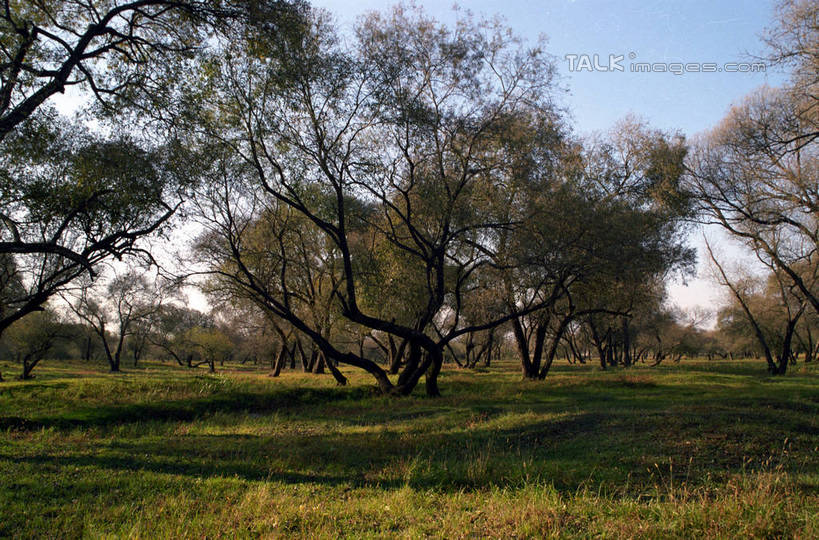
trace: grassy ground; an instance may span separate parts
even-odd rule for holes
[[[335,388],[331,377],[286,373],[276,380],[252,369],[227,371],[213,376],[157,364],[116,375],[84,364],[38,366],[34,382],[0,382],[0,537],[424,537],[790,537],[819,538],[819,367],[800,366],[784,378],[768,378],[762,362],[705,362],[605,372],[590,367],[560,366],[543,382],[522,382],[512,363],[480,372],[445,370],[440,381],[445,397],[431,401],[422,395],[391,400],[373,395],[368,378],[351,371],[351,386]],[[0,365],[5,377],[12,377],[11,365]]]

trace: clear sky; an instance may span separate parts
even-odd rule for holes
[[[572,111],[578,131],[602,130],[631,111],[647,119],[657,127],[693,134],[708,128],[724,115],[731,103],[761,84],[777,84],[783,79],[779,73],[664,73],[637,73],[629,71],[630,62],[711,62],[721,66],[725,63],[751,61],[748,55],[764,53],[760,35],[773,18],[773,3],[766,0],[746,1],[729,0],[707,1],[638,0],[608,1],[600,0],[500,1],[478,0],[459,4],[479,16],[501,15],[517,34],[534,42],[540,34],[548,38],[547,51],[556,57],[563,84],[570,92],[564,99]],[[343,28],[351,28],[357,17],[368,11],[387,9],[395,3],[387,0],[313,0],[312,5],[329,10]],[[569,72],[568,54],[598,54],[607,64],[609,55],[624,55],[623,72]],[[455,21],[454,3],[421,0],[416,3],[428,13],[445,22]]]
[[[784,75],[769,69],[762,72],[728,72],[725,63],[756,62],[753,56],[765,53],[761,35],[774,19],[774,2],[769,0],[693,0],[635,0],[613,1],[598,0],[500,1],[478,0],[459,3],[477,16],[501,15],[516,33],[534,43],[541,34],[547,37],[547,51],[555,57],[562,84],[568,91],[562,100],[572,114],[574,129],[581,134],[604,130],[628,114],[636,114],[649,122],[652,126],[693,136],[715,125],[732,105],[761,84],[778,85],[784,81]],[[688,286],[673,284],[670,289],[672,301],[684,307],[699,306],[710,307],[719,294],[706,276],[704,253],[700,250],[700,277],[689,281]],[[396,3],[385,0],[313,0],[312,5],[330,10],[342,28],[351,29],[357,17],[368,11],[387,9]],[[659,63],[715,63],[719,71],[709,73],[633,72],[630,66],[636,62]],[[595,55],[603,66],[609,64],[609,55],[622,56],[623,71],[571,71],[567,55]],[[416,0],[427,13],[444,22],[455,21],[454,3]],[[700,247],[701,231],[693,234],[692,243]]]

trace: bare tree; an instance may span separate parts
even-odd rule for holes
[[[776,137],[772,140],[783,149],[795,144],[797,148],[815,142],[819,137],[819,6],[809,0],[779,0],[777,7],[775,24],[767,30],[764,39],[769,51],[766,59],[774,65],[778,65],[791,70],[791,80],[785,89],[796,106],[794,111],[796,115],[792,120],[801,123],[799,131],[790,135]]]
[[[157,312],[162,300],[160,291],[152,287],[137,269],[120,274],[115,274],[102,288],[88,280],[81,286],[71,291],[63,292],[61,296],[73,314],[92,329],[102,344],[111,372],[119,372],[126,341],[135,331],[136,326]]]
[[[817,87],[817,46],[819,39],[816,3],[804,0],[784,0],[777,6],[778,19],[766,36],[771,61],[792,69],[792,81],[780,89],[763,87],[732,108],[724,120],[696,146],[688,165],[687,190],[697,199],[702,222],[721,227],[755,253],[765,265],[776,268],[776,275],[787,277],[806,300],[819,312],[819,298],[816,293],[819,238],[819,197],[815,188],[819,177],[819,107]]]
[[[706,245],[711,261],[716,269],[719,282],[727,288],[738,304],[751,327],[765,358],[769,372],[773,375],[785,375],[792,356],[792,344],[796,327],[807,305],[804,297],[793,291],[795,287],[786,276],[782,275],[773,264],[768,265],[771,272],[769,276],[774,289],[775,301],[774,306],[766,306],[762,309],[754,309],[753,300],[754,294],[752,281],[747,278],[743,280],[731,279],[716,257],[710,245],[706,239]],[[763,321],[764,312],[770,313],[775,310],[781,311],[784,324],[784,331],[766,331]],[[780,346],[779,350],[774,351],[773,346],[777,342]]]
[[[725,120],[697,146],[691,163],[688,188],[697,197],[702,223],[721,227],[755,253],[766,265],[776,267],[778,272],[788,277],[815,309],[819,311],[819,298],[816,293],[819,238],[819,202],[815,188],[819,172],[819,147],[797,136],[802,132],[788,94],[782,90],[763,88],[731,111]],[[790,143],[783,146],[778,141],[792,138]]]
[[[65,336],[65,329],[55,311],[48,309],[37,313],[33,313],[13,325],[4,339],[10,344],[11,351],[15,358],[21,365],[20,379],[25,380],[33,378],[32,371],[52,350],[58,339]]]

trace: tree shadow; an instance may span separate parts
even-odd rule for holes
[[[235,413],[266,414],[297,409],[306,405],[324,405],[336,401],[358,400],[373,394],[373,390],[367,387],[340,390],[335,388],[319,389],[288,389],[269,392],[231,391],[194,399],[167,400],[147,403],[82,407],[62,415],[27,418],[16,416],[0,416],[0,429],[7,430],[30,431],[46,428],[66,429],[119,426],[124,424],[144,422],[186,422],[217,413]]]
[[[452,385],[450,396],[434,401],[413,398],[394,401],[374,401],[372,388],[302,388],[267,391],[227,391],[205,397],[79,409],[68,414],[31,418],[0,417],[0,428],[13,430],[106,428],[149,422],[166,423],[169,431],[158,437],[144,436],[138,428],[94,445],[0,455],[1,460],[13,465],[95,468],[109,471],[146,472],[202,479],[233,478],[255,482],[360,486],[378,485],[387,490],[404,486],[448,492],[541,482],[570,493],[587,486],[618,489],[625,484],[638,491],[651,486],[659,463],[688,464],[666,474],[698,484],[712,474],[733,474],[745,471],[747,455],[767,456],[786,435],[794,442],[793,454],[812,451],[818,431],[814,403],[796,398],[746,395],[743,388],[702,393],[697,385],[676,387],[673,401],[649,381],[607,379],[547,386],[542,383],[515,385],[516,391],[475,392],[474,387]],[[230,425],[220,434],[188,433],[185,423],[222,414],[218,422],[248,422],[242,415],[275,415],[284,428],[271,434],[262,421],[258,435],[230,433]],[[105,475],[94,474],[92,482],[101,489],[107,484]],[[290,420],[301,424],[305,429],[289,427]]]
[[[517,428],[495,429],[478,426],[467,431],[408,432],[402,429],[382,429],[366,433],[328,432],[316,434],[288,433],[269,436],[228,434],[218,435],[190,434],[158,438],[116,440],[96,449],[67,450],[58,454],[0,455],[0,460],[15,465],[25,464],[63,468],[88,467],[110,471],[147,472],[201,478],[238,478],[248,481],[262,481],[298,484],[312,483],[333,486],[343,485],[354,487],[377,485],[385,490],[407,486],[420,489],[434,489],[447,492],[508,484],[521,466],[521,454],[549,461],[547,440],[551,445],[595,432],[604,420],[603,415],[582,414],[571,418],[528,423]],[[95,475],[101,486],[107,481],[105,475]],[[475,461],[484,469],[475,472]],[[566,458],[559,451],[551,457]],[[498,469],[504,469],[505,475],[497,476]],[[566,483],[563,487],[569,489],[577,486]],[[480,416],[482,423],[490,417]]]

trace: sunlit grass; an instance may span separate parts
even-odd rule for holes
[[[430,400],[421,393],[401,400],[377,396],[368,377],[350,370],[350,386],[337,388],[330,377],[285,372],[278,380],[261,368],[226,369],[214,375],[157,364],[115,375],[85,364],[39,365],[35,381],[0,383],[0,536],[99,537],[390,537],[397,536],[486,537],[601,536],[622,537],[819,537],[819,388],[816,368],[801,365],[783,378],[768,378],[762,362],[688,362],[684,364],[602,372],[591,366],[560,366],[543,382],[522,381],[511,362],[482,372],[445,370],[440,380],[444,398]],[[8,377],[12,366],[0,365]]]

